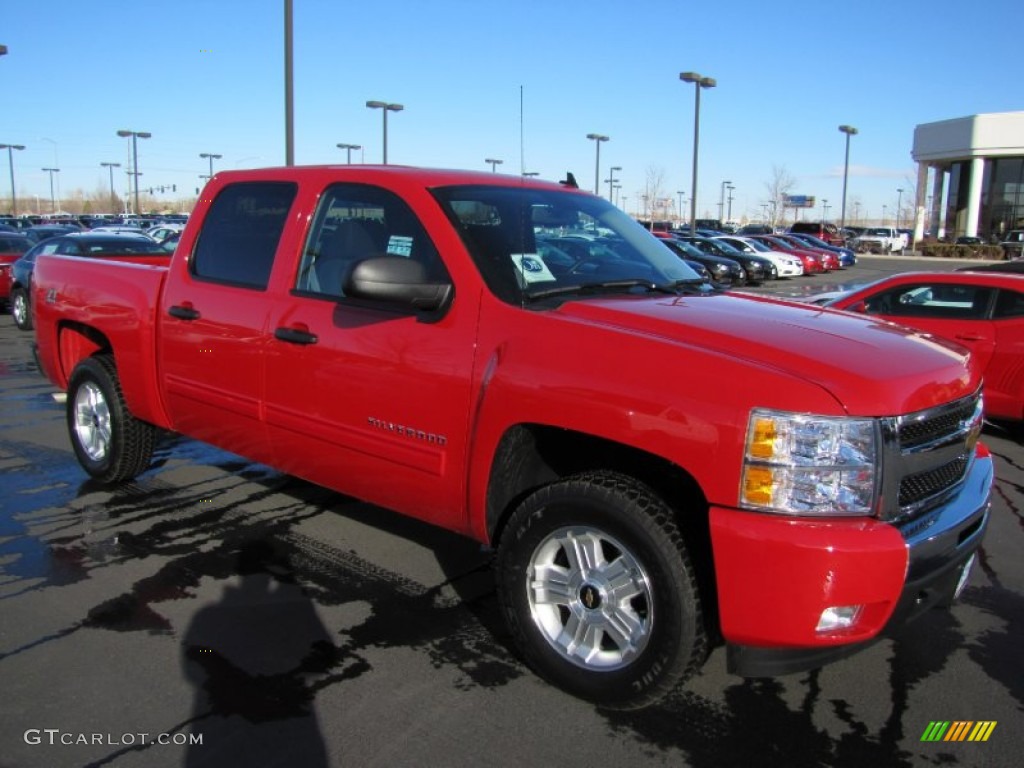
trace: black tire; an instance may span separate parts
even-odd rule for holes
[[[66,415],[70,439],[78,461],[89,475],[101,483],[112,484],[132,479],[148,467],[152,457],[155,435],[154,426],[134,418],[126,406],[113,359],[108,353],[83,359],[75,368],[69,380]]]
[[[16,326],[21,330],[26,331],[32,330],[33,326],[27,294],[23,288],[16,288],[11,291],[10,298],[10,310]]]
[[[707,657],[707,642],[695,572],[669,507],[649,488],[631,477],[611,472],[591,472],[557,481],[528,496],[512,514],[498,547],[497,572],[499,595],[508,626],[526,662],[541,676],[570,693],[611,709],[635,709],[656,702],[695,672]],[[575,567],[571,553],[590,552],[589,564]],[[581,642],[576,646],[568,639],[572,635]]]

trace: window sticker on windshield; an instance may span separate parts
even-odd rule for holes
[[[391,235],[388,242],[387,249],[387,254],[409,258],[411,255],[413,243],[413,238],[408,236]]]
[[[522,276],[525,282],[529,283],[551,281],[555,281],[556,279],[538,254],[517,254],[513,253],[511,257],[518,271]]]

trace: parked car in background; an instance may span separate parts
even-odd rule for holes
[[[90,233],[96,234],[120,236],[125,235],[136,237],[145,237],[155,242],[155,238],[150,237],[145,231],[137,227],[121,225],[102,225],[89,230]]]
[[[804,274],[803,262],[797,257],[774,250],[758,240],[734,235],[722,235],[715,238],[723,242],[739,251],[771,260],[776,266],[778,278],[800,276]]]
[[[905,249],[906,245],[901,234],[894,227],[872,227],[866,229],[863,233],[852,239],[849,244],[856,252],[861,252],[887,254]]]
[[[740,227],[735,233],[735,234],[742,236],[766,234],[774,234],[774,227],[764,224],[748,224]]]
[[[26,235],[34,244],[50,238],[71,233],[82,231],[81,227],[67,224],[43,224],[30,227],[24,231]]]
[[[1024,229],[1016,229],[1008,232],[1007,236],[1000,243],[1004,251],[1004,254],[1007,259],[1019,258],[1024,256]]]
[[[790,233],[810,234],[822,240],[831,245],[845,246],[845,238],[836,225],[826,222],[809,222],[799,221],[794,223],[789,229]]]
[[[42,254],[57,254],[145,263],[166,264],[168,253],[150,238],[140,234],[132,235],[105,234],[89,231],[71,233],[40,242],[29,249],[12,265],[10,294],[11,310],[16,326],[22,330],[32,330],[31,297],[32,280],[36,258]]]
[[[845,294],[824,304],[829,307],[872,315],[926,332],[970,348],[984,368],[984,406],[987,417],[1024,420],[1024,312],[1024,276],[994,272],[955,271],[951,272],[916,272],[893,275]]]
[[[144,231],[145,233],[159,243],[163,243],[167,238],[174,234],[180,234],[184,228],[184,224],[178,223],[161,223]]]
[[[805,276],[824,272],[823,260],[816,252],[803,248],[798,248],[783,240],[771,235],[759,235],[752,238],[767,245],[773,249],[799,258],[803,264]]]
[[[713,287],[724,288],[738,287],[746,284],[746,272],[740,263],[734,260],[711,253],[706,253],[693,245],[682,241],[676,236],[669,233],[654,233],[669,249],[685,261],[695,261],[703,265],[710,274]]]
[[[819,249],[829,250],[836,253],[839,258],[839,266],[843,268],[856,265],[857,261],[855,252],[849,248],[841,246],[833,246],[818,238],[812,235],[800,233],[789,233],[789,237]]]
[[[810,251],[818,255],[821,259],[823,268],[826,272],[840,269],[841,265],[837,254],[831,248],[821,248],[807,244],[791,234],[785,233],[772,236],[777,240],[784,242],[797,249],[802,249]]]
[[[747,284],[756,285],[766,280],[779,278],[776,266],[768,259],[739,251],[725,243],[719,240],[709,237],[683,235],[679,237],[683,242],[688,243],[704,252],[731,259],[738,262],[745,271]]]
[[[25,253],[31,247],[32,243],[25,235],[14,233],[0,232],[0,307],[5,307],[9,305],[10,291],[12,282],[11,277],[11,265]]]

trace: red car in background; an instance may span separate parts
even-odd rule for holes
[[[786,243],[795,248],[810,251],[820,256],[824,271],[833,271],[841,268],[841,264],[838,256],[835,252],[821,248],[817,248],[794,237],[789,236],[785,234],[779,234],[771,236]]]
[[[805,275],[819,274],[825,271],[823,260],[818,254],[805,248],[798,248],[774,235],[754,235],[750,237],[768,245],[773,249],[799,258],[803,262]]]
[[[0,232],[0,308],[9,304],[11,284],[11,265],[25,253],[32,245],[31,241],[24,235],[14,233]]]
[[[39,255],[52,253],[64,255],[148,264],[167,265],[170,254],[149,237],[129,235],[105,235],[88,232],[77,232],[47,239],[33,245],[10,267],[10,296],[11,310],[16,326],[21,330],[33,330],[34,325],[31,312],[32,278],[36,259]]]
[[[983,396],[985,416],[1015,420],[1024,419],[1024,275],[994,272],[957,271],[953,272],[916,272],[893,275],[829,301],[823,306],[873,315],[952,341],[969,348],[982,363],[984,380]]]

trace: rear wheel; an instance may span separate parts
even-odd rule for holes
[[[32,330],[33,326],[31,317],[29,311],[28,299],[27,294],[23,288],[16,288],[12,290],[10,297],[11,307],[11,313],[18,328],[22,330]]]
[[[75,368],[69,380],[66,412],[70,438],[78,461],[90,476],[103,483],[115,483],[131,479],[147,468],[152,456],[155,434],[155,428],[131,415],[125,403],[113,359],[110,355],[97,355],[81,361]]]
[[[656,701],[693,673],[706,657],[706,641],[694,571],[669,507],[647,487],[630,477],[609,472],[581,474],[546,486],[525,499],[513,513],[500,544],[498,555],[499,594],[508,624],[527,662],[542,676],[571,693],[607,707],[626,709],[641,707]]]

